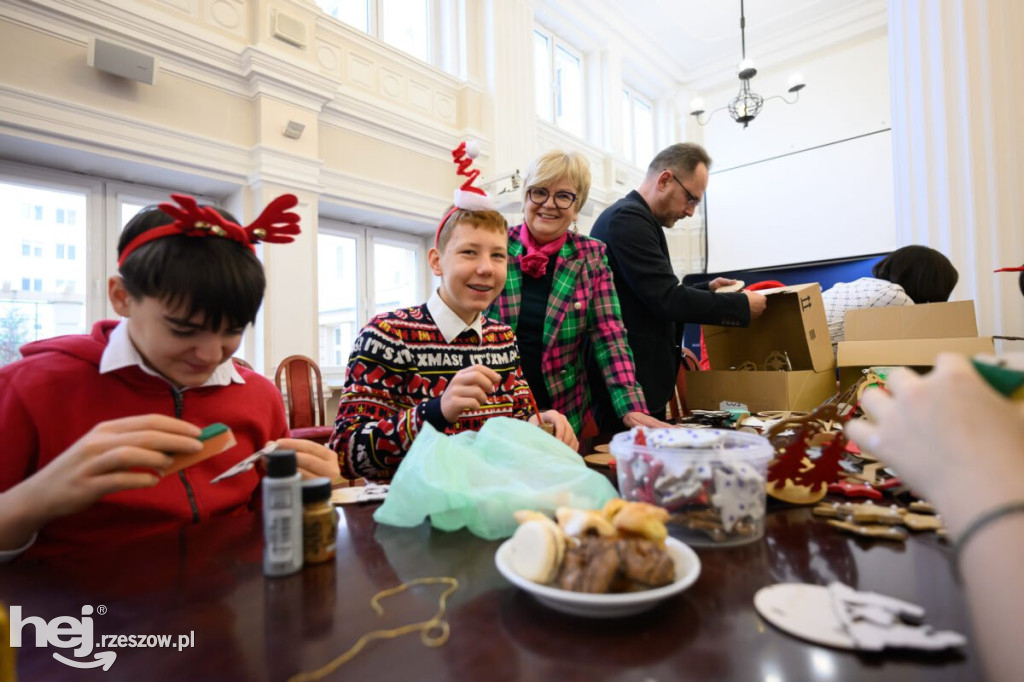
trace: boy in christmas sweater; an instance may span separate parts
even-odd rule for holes
[[[539,414],[529,387],[522,376],[514,334],[508,326],[481,315],[502,290],[506,279],[507,249],[507,222],[494,210],[471,210],[455,208],[442,220],[434,246],[427,255],[432,272],[441,278],[441,285],[425,304],[378,315],[360,332],[349,360],[346,383],[339,404],[334,433],[329,446],[339,453],[344,477],[390,480],[425,422],[447,434],[479,429],[487,418],[502,416],[552,424],[555,436],[574,449],[579,445],[566,417],[553,410]]]

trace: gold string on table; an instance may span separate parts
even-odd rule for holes
[[[450,634],[449,624],[443,619],[446,609],[446,599],[459,588],[458,579],[451,577],[426,577],[412,580],[395,587],[377,593],[370,601],[370,605],[381,617],[385,612],[379,601],[387,597],[397,594],[417,585],[445,584],[449,586],[439,597],[439,608],[436,614],[428,620],[388,630],[375,630],[365,634],[347,651],[319,669],[298,674],[289,678],[289,682],[315,682],[324,678],[355,657],[368,642],[379,639],[391,639],[419,630],[422,643],[429,647],[439,647],[446,643]],[[430,634],[435,631],[440,631],[435,634]]]

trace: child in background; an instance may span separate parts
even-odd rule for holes
[[[143,210],[127,224],[118,243],[119,273],[107,282],[112,308],[125,319],[95,323],[91,334],[66,336],[35,342],[22,348],[23,359],[0,369],[0,420],[5,438],[0,463],[0,562],[21,555],[46,556],[80,547],[124,541],[248,508],[258,489],[259,474],[255,469],[213,485],[209,480],[272,440],[297,451],[304,475],[336,477],[338,470],[336,455],[316,443],[284,438],[288,433],[281,397],[270,381],[231,362],[245,327],[253,321],[264,296],[265,276],[252,246],[256,241],[287,242],[299,231],[297,214],[284,212],[297,202],[291,194],[278,199],[250,226],[242,229],[227,212],[197,205],[192,197],[172,195],[179,205],[163,204]],[[162,473],[178,455],[200,451],[200,427],[220,421],[231,428],[238,445],[165,478]]]
[[[874,265],[872,272],[873,277],[864,277],[848,283],[838,283],[822,294],[832,344],[834,351],[837,343],[844,340],[844,319],[846,311],[854,309],[908,305],[947,301],[958,281],[958,272],[946,256],[930,247],[911,245],[896,250]]]
[[[553,410],[538,414],[531,390],[522,376],[514,334],[508,326],[481,315],[502,290],[506,280],[507,252],[507,223],[499,213],[489,209],[476,187],[476,200],[466,196],[466,184],[463,193],[456,191],[456,202],[472,208],[453,208],[442,220],[428,259],[432,272],[442,279],[438,289],[425,304],[378,315],[360,332],[351,355],[330,446],[340,454],[343,475],[350,478],[391,479],[425,422],[447,434],[480,429],[487,418],[502,416],[553,424],[554,435],[572,448],[579,447],[574,433],[564,416]]]

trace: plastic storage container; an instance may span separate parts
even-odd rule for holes
[[[771,443],[759,435],[735,431],[711,429],[637,429],[616,435],[609,447],[616,459],[620,495],[626,500],[651,503],[666,509],[671,513],[667,526],[671,535],[693,546],[731,546],[755,541],[763,537],[766,496],[765,479],[768,464],[774,453]]]

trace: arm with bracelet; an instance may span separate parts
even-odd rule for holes
[[[964,584],[974,623],[975,638],[991,680],[1017,679],[1024,666],[1024,652],[1017,634],[1024,607],[1024,585],[1019,577],[1024,569],[1024,403],[1005,398],[1006,390],[994,388],[965,357],[942,354],[931,373],[922,377],[904,368],[891,373],[886,386],[892,395],[873,389],[866,390],[861,403],[869,419],[852,422],[846,427],[849,437],[898,470],[903,480],[937,506],[954,542],[953,560]]]

